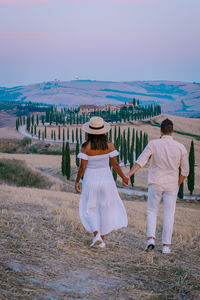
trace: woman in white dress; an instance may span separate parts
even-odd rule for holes
[[[78,193],[80,193],[80,187],[79,182],[83,175],[82,191],[80,200],[79,209],[80,217],[83,225],[87,231],[94,234],[94,237],[90,247],[98,246],[102,248],[105,247],[104,236],[110,232],[119,229],[128,225],[126,210],[119,196],[115,182],[109,166],[109,160],[114,169],[121,178],[124,184],[128,185],[128,178],[123,173],[116,159],[119,154],[115,149],[113,144],[109,142],[106,134],[110,129],[110,125],[101,118],[99,117],[92,117],[89,122],[85,123],[82,128],[86,132],[88,133],[88,139],[82,146],[81,152],[78,156],[81,160],[75,184],[75,188]]]

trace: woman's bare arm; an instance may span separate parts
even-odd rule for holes
[[[178,182],[178,186],[180,186],[183,182],[185,180],[186,176],[180,175],[179,178]]]
[[[75,188],[76,192],[80,193],[81,191],[79,182],[80,180],[83,176],[85,172],[87,165],[87,160],[83,159],[81,159],[80,167],[79,168],[76,179],[75,184]],[[86,149],[82,147],[81,152],[86,154]]]
[[[121,168],[118,163],[116,157],[112,157],[114,158],[110,158],[111,162],[111,164],[116,173],[120,176],[125,184],[128,184],[128,178],[126,177],[121,169]]]

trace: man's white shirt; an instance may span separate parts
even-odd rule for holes
[[[179,171],[179,167],[181,167],[181,174],[184,176],[188,176],[189,172],[189,168],[188,155],[187,151],[184,145],[174,140],[172,136],[167,135],[163,135],[161,139],[157,139],[150,141],[144,150],[141,154],[135,162],[143,168],[151,156],[148,177],[148,185],[151,185],[158,189],[166,190],[171,191],[177,189],[178,185]]]

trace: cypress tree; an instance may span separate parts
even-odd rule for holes
[[[72,143],[74,143],[74,130],[72,128]]]
[[[19,123],[17,118],[16,121],[16,129],[18,132]]]
[[[22,117],[23,116],[20,116],[19,120],[19,124],[21,127],[23,123],[21,122],[23,122]]]
[[[52,115],[52,111],[50,114],[49,121],[50,126],[52,123],[53,116]]]
[[[34,135],[36,135],[36,123],[34,126]]]
[[[123,133],[123,140],[126,140],[126,133],[124,128]]]
[[[78,128],[76,128],[76,141],[78,141]]]
[[[65,140],[65,128],[63,126],[63,143]]]
[[[70,153],[70,149],[69,142],[67,142],[66,145],[66,154],[65,152],[66,158],[66,173],[67,179],[70,179],[71,171],[71,166]]]
[[[143,141],[142,146],[143,146],[142,150],[144,150],[146,141],[146,133],[144,133],[143,136]]]
[[[128,127],[127,140],[127,152],[128,158],[129,160],[130,150],[130,127]]]
[[[178,197],[179,199],[183,199],[184,195],[184,182],[181,182],[183,183],[179,186]],[[181,168],[179,166],[179,177],[181,173]]]
[[[34,125],[34,116],[33,114],[31,118],[32,126]]]
[[[43,130],[42,132],[42,140],[44,140],[44,139],[45,134]]]
[[[115,125],[114,130],[114,144],[116,142],[117,138],[117,129]]]
[[[122,162],[123,156],[123,140],[121,135],[120,142],[120,159]]]
[[[135,128],[133,128],[132,135],[132,145],[134,151],[135,148]]]
[[[77,157],[79,153],[79,142],[77,139],[76,148],[76,166],[79,167],[79,158]]]
[[[139,150],[139,154],[141,154],[143,149],[143,133],[144,132],[140,131],[140,145],[139,143],[140,147]]]
[[[38,137],[39,141],[40,139],[41,132],[39,128]]]
[[[118,130],[118,142],[120,145],[121,134],[121,130],[119,125]]]
[[[112,141],[112,127],[109,132],[109,139],[111,143]]]
[[[33,137],[33,126],[31,126],[31,134]]]
[[[130,170],[133,166],[134,160],[133,158],[134,152],[133,143],[131,146],[129,158],[130,166]],[[134,184],[134,176],[133,174],[130,178],[130,180],[133,187]]]
[[[127,163],[127,142],[125,137],[123,140],[123,150],[124,154],[123,152],[124,158],[124,164],[126,167]]]
[[[46,125],[45,127],[44,136],[45,140],[47,138],[47,134]]]
[[[80,127],[80,144],[82,144],[82,129]]]
[[[56,141],[56,133],[54,129],[54,141]]]
[[[61,170],[64,177],[66,174],[66,160],[65,162],[66,158],[65,149],[65,144],[63,141],[62,148],[62,157],[61,166]]]
[[[143,149],[147,146],[148,142],[148,134],[144,133],[143,138]]]
[[[37,127],[39,123],[39,118],[37,114],[36,121]]]
[[[62,139],[61,138],[60,126],[58,126],[58,140]]]
[[[69,126],[67,129],[67,141],[69,141]]]
[[[138,135],[138,131],[136,131],[136,152],[135,150],[136,154],[136,159],[139,157],[140,143]]]
[[[53,140],[53,130],[51,130],[51,140]]]
[[[194,144],[193,140],[192,140],[189,153],[189,174],[187,178],[187,179],[188,191],[189,189],[191,196],[192,194],[194,189],[195,179],[195,157],[194,148]]]
[[[116,182],[117,179],[117,174],[113,168],[112,171],[113,177]]]
[[[30,131],[30,116],[27,116],[26,123],[26,127],[27,131]]]

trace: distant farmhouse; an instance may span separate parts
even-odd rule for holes
[[[115,105],[111,104],[105,104],[101,106],[102,105],[80,105],[78,114],[80,115],[94,113],[98,111],[106,111],[115,112],[120,111],[120,109],[124,107],[129,108],[137,107],[139,104],[139,100],[132,99],[134,100],[132,101],[127,102],[129,103]]]

